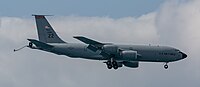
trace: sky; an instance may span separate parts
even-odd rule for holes
[[[142,14],[147,13],[153,11],[159,7],[162,2],[164,2],[164,0],[156,0],[152,1],[144,0],[127,0],[123,1],[119,0],[14,0],[16,1],[10,0],[1,0],[0,6],[1,13],[0,11],[0,16],[28,17],[32,14],[49,14],[59,16],[77,15],[80,16],[90,16],[88,17],[95,16],[108,16],[113,18],[117,18],[131,16],[139,16]]]
[[[109,87],[128,87],[132,86],[143,87],[190,87],[200,87],[200,61],[199,57],[200,47],[200,25],[197,23],[200,23],[200,0],[156,0],[152,1],[142,0],[103,0],[99,1],[93,0],[59,0],[55,1],[41,0],[19,0],[15,1],[7,0],[1,0],[0,7],[0,76],[0,86],[3,87],[81,87],[100,87],[104,86]],[[67,42],[74,42],[81,43],[73,38],[74,35],[83,35],[99,41],[126,44],[163,45],[175,47],[186,53],[188,56],[186,59],[175,62],[169,63],[169,69],[165,70],[163,67],[163,63],[153,63],[141,62],[138,68],[133,69],[131,68],[123,67],[117,70],[108,70],[105,64],[100,61],[89,60],[78,58],[76,59],[36,50],[32,50],[27,48],[17,52],[13,52],[14,49],[28,44],[27,38],[33,38],[37,39],[37,35],[34,18],[30,14],[47,14],[56,15],[47,17],[50,23],[61,38]]]

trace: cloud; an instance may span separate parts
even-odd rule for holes
[[[33,18],[4,17],[0,17],[0,41],[1,39],[0,48],[0,86],[7,87],[45,87],[53,87],[57,86],[62,87],[71,86],[75,87],[84,86],[92,87],[93,86],[99,87],[104,86],[113,86],[117,87],[126,86],[137,86],[142,87],[151,86],[155,87],[166,86],[176,87],[177,86],[199,86],[200,74],[199,76],[200,70],[200,61],[198,57],[200,38],[199,32],[200,24],[199,26],[200,10],[200,2],[197,0],[186,1],[188,0],[168,0],[162,4],[159,10],[137,17],[127,17],[115,19],[108,17],[93,17],[73,16],[47,17],[54,28],[63,39],[68,42],[80,42],[73,39],[72,36],[77,35],[83,35],[103,42],[107,42],[131,44],[160,44],[174,46],[184,51],[189,55],[188,59],[175,63],[170,63],[170,67],[169,70],[164,70],[162,64],[152,63],[141,63],[139,69],[122,68],[116,71],[114,70],[107,70],[106,66],[102,62],[89,60],[78,59],[74,59],[64,56],[60,56],[53,54],[35,50],[25,49],[15,53],[13,53],[13,49],[16,47],[27,44],[27,38],[37,38],[37,34]]]
[[[60,17],[52,19],[53,21],[51,22],[54,27],[63,38],[67,41],[70,39],[73,39],[72,36],[77,35],[82,35],[90,37],[101,41],[112,40],[111,42],[118,42],[127,43],[127,42],[131,43],[136,42],[136,43],[140,42],[147,42],[145,43],[151,42],[155,42],[158,40],[156,35],[155,22],[155,13],[151,13],[140,17],[141,18],[127,17],[116,19],[111,18],[107,17],[88,17],[70,16]],[[145,34],[148,37],[144,37]],[[148,32],[143,32],[146,31]]]
[[[157,31],[160,37],[161,37],[160,40],[162,43],[169,44],[180,48],[188,54],[189,58],[187,63],[185,64],[189,71],[193,71],[190,73],[193,73],[194,77],[191,78],[194,78],[199,79],[200,77],[199,72],[200,74],[200,69],[198,68],[191,68],[195,70],[192,70],[188,68],[191,67],[200,67],[200,61],[198,57],[199,56],[200,48],[199,43],[200,45],[200,24],[199,26],[200,18],[200,1],[198,0],[188,0],[182,1],[180,0],[176,1],[170,0],[165,3],[164,3],[162,8],[160,10],[156,19],[157,20],[156,24],[157,28]]]

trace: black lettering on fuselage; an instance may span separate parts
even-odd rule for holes
[[[166,55],[174,56],[177,54],[173,53],[162,52],[158,54],[161,55],[165,55],[168,56]]]

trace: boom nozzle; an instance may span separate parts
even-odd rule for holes
[[[14,49],[14,52],[18,51],[26,47],[29,47],[26,45],[22,47],[17,49]]]

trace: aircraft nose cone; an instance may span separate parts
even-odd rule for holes
[[[181,52],[182,56],[183,59],[187,57],[187,55],[185,53]]]

